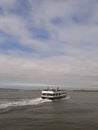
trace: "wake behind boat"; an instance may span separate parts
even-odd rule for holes
[[[58,88],[56,89],[48,89],[50,88],[42,90],[42,93],[41,98],[43,99],[47,99],[51,100],[60,99],[67,97],[67,95],[65,91]]]

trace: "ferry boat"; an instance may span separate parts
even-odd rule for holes
[[[47,99],[51,100],[60,99],[67,97],[67,93],[65,91],[58,88],[56,89],[48,89],[50,88],[42,90],[42,93],[41,98],[43,99]]]

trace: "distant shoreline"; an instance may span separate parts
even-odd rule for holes
[[[13,91],[25,90],[25,91],[28,90],[26,91],[31,90],[40,90],[41,91],[43,89],[39,88],[31,88],[33,89],[29,88],[31,89],[25,88],[0,88],[0,90],[15,90]],[[90,90],[86,89],[79,89],[81,90],[75,89],[71,90],[65,89],[62,90],[68,91],[79,92],[98,92],[98,90],[92,90],[88,89]]]
[[[84,89],[86,90],[82,89],[84,90],[73,90],[71,91],[80,92],[98,92],[98,90],[88,90]]]

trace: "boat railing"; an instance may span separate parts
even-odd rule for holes
[[[57,87],[56,89],[52,89],[54,88],[50,89],[52,88],[43,89],[43,91],[55,91],[53,92],[59,91],[63,91],[61,90]]]

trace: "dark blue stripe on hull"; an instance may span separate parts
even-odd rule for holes
[[[53,100],[65,98],[67,96],[62,96],[60,97],[42,97],[42,99],[46,99]]]

